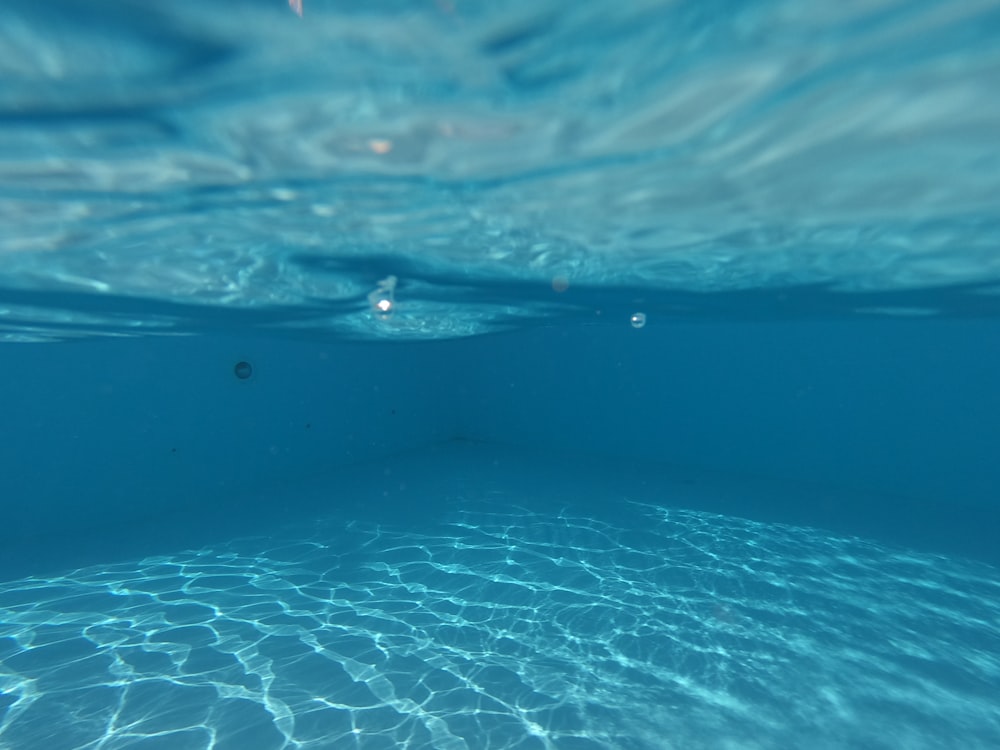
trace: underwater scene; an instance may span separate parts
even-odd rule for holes
[[[1000,0],[853,0],[827,5],[776,0],[171,0],[5,0],[0,11],[0,750],[989,750],[1000,746]]]

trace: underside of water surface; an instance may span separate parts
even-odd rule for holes
[[[995,42],[1000,16],[995,1],[856,1],[822,9],[782,1],[500,2],[312,2],[301,20],[277,0],[147,3],[10,0],[0,35],[0,181],[3,265],[0,269],[0,329],[9,340],[41,340],[102,334],[190,333],[219,323],[363,338],[439,338],[469,335],[561,318],[590,321],[596,307],[628,307],[639,299],[660,316],[996,315],[1000,104],[994,93],[1000,58]],[[399,279],[392,321],[372,317],[367,295],[390,274]]]

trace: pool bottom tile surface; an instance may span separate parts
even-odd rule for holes
[[[611,521],[563,509],[542,511],[468,498],[457,500],[449,517],[421,526],[320,520],[199,550],[0,584],[0,747],[6,750],[370,748],[520,749],[661,748],[984,748],[1000,746],[1000,585],[991,566],[905,551],[809,529],[630,502],[620,503]]]

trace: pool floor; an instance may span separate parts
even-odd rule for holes
[[[649,488],[644,497],[608,496],[606,484],[561,478],[558,493],[511,480],[512,491],[476,485],[475,475],[420,461],[425,472],[441,480],[407,496],[406,514],[313,514],[261,533],[180,551],[0,583],[0,748],[24,750],[363,748],[528,749],[651,748],[987,748],[1000,746],[1000,585],[990,564],[912,550],[813,528],[680,507],[682,484]],[[308,503],[321,505],[321,490]]]

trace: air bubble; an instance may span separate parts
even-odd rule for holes
[[[646,314],[642,312],[636,312],[631,315],[630,320],[632,327],[638,329],[644,327],[646,323]]]
[[[394,311],[395,307],[395,302],[394,295],[397,282],[397,277],[391,275],[378,281],[376,288],[368,294],[368,301],[373,312],[381,319],[386,319],[390,317]]]

